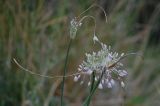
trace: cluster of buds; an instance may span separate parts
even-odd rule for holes
[[[124,53],[123,53],[119,55],[119,54],[115,52],[111,52],[111,47],[106,45],[99,41],[97,37],[95,36],[94,35],[93,40],[99,42],[101,46],[101,50],[97,52],[94,52],[91,54],[86,53],[86,60],[82,62],[82,63],[78,68],[78,73],[82,73],[74,76],[74,81],[80,81],[80,84],[87,83],[88,83],[88,87],[90,85],[92,81],[90,80],[92,79],[91,76],[94,71],[95,77],[94,81],[98,81],[102,73],[103,73],[103,77],[102,77],[98,87],[100,89],[107,88],[111,88],[116,84],[114,83],[119,82],[122,87],[126,86],[125,85],[123,79],[129,74],[124,70],[122,68],[123,64],[120,61],[122,57],[123,59]]]
[[[76,35],[78,28],[82,25],[81,21],[77,21],[79,20],[75,17],[75,18],[71,20],[70,25],[71,23],[70,32],[70,36],[73,40],[76,36]]]

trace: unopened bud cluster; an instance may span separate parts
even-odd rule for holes
[[[79,19],[75,18],[71,20],[70,25],[71,25],[70,28],[70,38],[74,39],[76,36],[76,35],[78,28],[83,24],[79,21],[77,20]]]

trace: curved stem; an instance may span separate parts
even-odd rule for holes
[[[84,106],[89,106],[91,99],[96,90],[100,83],[102,79],[105,72],[105,68],[102,72],[102,73],[98,81],[95,85],[90,93],[90,94],[85,101],[83,105]]]
[[[96,28],[96,20],[93,16],[89,15],[85,15],[87,16],[82,17],[79,22],[80,23],[86,18],[92,18],[93,19],[95,24],[94,30],[94,34],[95,36]]]
[[[107,15],[105,11],[100,5],[96,4],[92,4],[92,5],[80,14],[77,18],[78,18],[82,15],[89,10],[94,7],[96,7],[100,8],[103,12],[105,16],[106,22],[107,24]]]
[[[49,78],[51,79],[56,78],[69,77],[81,74],[85,74],[83,72],[79,72],[70,74],[63,76],[50,76],[37,73],[29,70],[25,68],[21,65],[19,64],[15,58],[13,58],[13,60],[17,65],[19,68],[29,73],[30,74],[42,77]]]

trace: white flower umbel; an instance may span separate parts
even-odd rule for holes
[[[98,81],[103,71],[104,71],[103,77],[102,78],[98,87],[100,89],[108,88],[112,88],[115,84],[115,81],[118,81],[123,88],[125,84],[123,80],[128,74],[127,71],[123,70],[122,68],[123,64],[121,62],[120,64],[120,59],[123,58],[124,54],[125,53],[123,53],[119,55],[118,53],[114,52],[111,51],[111,47],[99,41],[97,37],[95,36],[93,37],[93,41],[95,41],[101,44],[101,50],[100,50],[97,52],[93,52],[92,54],[86,53],[86,60],[82,62],[82,63],[78,68],[78,73],[83,73],[74,77],[75,81],[80,80],[83,82],[88,83],[89,86],[92,78],[91,75],[94,71],[95,77],[95,81]]]

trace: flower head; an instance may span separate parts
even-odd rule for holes
[[[90,85],[91,74],[94,72],[95,74],[95,81],[97,81],[100,77],[103,71],[104,71],[104,74],[102,78],[98,87],[99,89],[108,88],[112,88],[115,84],[115,82],[116,80],[120,82],[121,86],[124,87],[124,84],[123,79],[129,74],[124,70],[122,68],[123,64],[119,61],[124,55],[124,53],[123,52],[120,56],[118,53],[114,52],[111,51],[111,47],[106,45],[98,41],[101,45],[101,50],[100,50],[97,52],[93,52],[92,54],[88,53],[86,53],[86,60],[81,63],[83,64],[79,65],[78,70],[79,73],[83,73],[75,77],[76,81],[81,80],[83,82],[89,83],[87,84]],[[95,39],[95,35],[94,38],[92,39]],[[98,39],[97,36],[96,38]]]
[[[76,36],[76,35],[78,28],[83,24],[79,21],[77,20],[79,19],[75,18],[71,20],[70,25],[71,25],[70,30],[70,36],[73,40]]]

